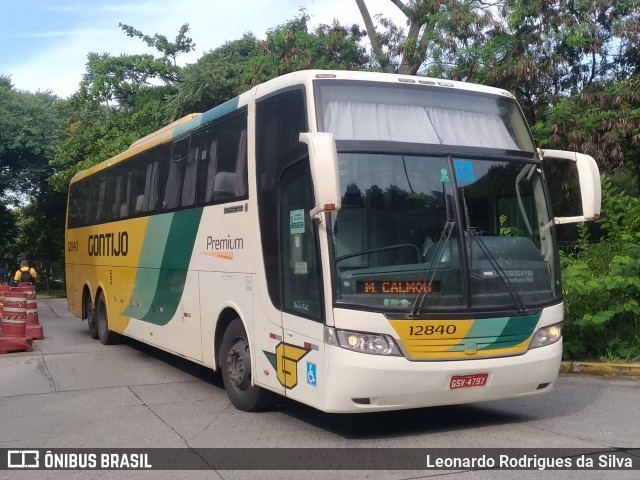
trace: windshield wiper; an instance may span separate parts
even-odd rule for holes
[[[519,314],[525,314],[527,311],[521,296],[513,285],[495,257],[488,248],[479,234],[474,228],[468,228],[466,232],[468,236],[474,239],[497,274],[503,285],[511,297],[517,309]],[[469,270],[471,271],[472,252],[472,243],[470,243],[471,250],[470,248]]]
[[[427,288],[421,290],[416,296],[413,302],[409,316],[411,317],[415,317],[420,313],[427,295],[427,294],[431,292],[434,278],[437,271],[437,266],[440,262],[444,254],[446,246],[451,237],[455,225],[454,221],[447,220],[439,240],[435,245],[435,253],[425,273],[422,284],[427,284]]]
[[[477,230],[470,226],[470,219],[464,189],[461,189],[461,195],[465,216],[467,226],[466,231],[467,237],[474,239],[496,272],[504,287],[512,298],[514,305],[517,309],[519,314],[526,314],[526,307],[520,295],[515,288],[493,254],[491,252],[485,244]],[[473,241],[469,243],[469,272],[471,275],[472,267],[471,263],[473,259]]]

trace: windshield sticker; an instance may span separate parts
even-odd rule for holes
[[[443,168],[440,169],[440,183],[450,183],[451,181],[448,169],[443,167]]]
[[[290,211],[290,234],[294,235],[295,234],[305,234],[305,228],[304,209],[299,209],[301,210],[296,210]]]
[[[471,161],[465,160],[454,160],[454,166],[456,178],[457,182],[474,182],[475,178]]]

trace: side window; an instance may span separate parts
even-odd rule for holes
[[[163,170],[163,184],[161,211],[169,211],[195,206],[197,179],[198,160],[200,156],[200,132],[195,132],[190,135],[178,139],[164,146]],[[153,170],[148,174],[153,176]],[[151,204],[147,208],[152,209]]]
[[[281,179],[280,208],[280,230],[281,263],[283,294],[283,310],[317,320],[322,320],[321,272],[316,237],[316,225],[311,220],[309,213],[314,204],[311,178],[308,159],[286,170]]]
[[[181,206],[181,200],[184,176],[186,168],[189,145],[189,136],[174,141],[170,144],[165,145],[165,150],[163,158],[163,185],[161,211],[169,211],[177,209]]]
[[[247,197],[247,113],[244,111],[218,121],[206,127],[203,133],[202,150],[200,157],[200,173],[198,177],[199,205],[204,205],[236,200]]]
[[[133,174],[131,192],[131,201],[130,216],[136,216],[155,211],[157,206],[159,175],[159,165],[162,147],[157,147],[150,151],[142,153],[131,167]]]
[[[88,202],[87,216],[85,218],[85,225],[90,225],[102,223],[109,221],[109,209],[107,197],[108,193],[108,170],[103,170],[92,177],[90,188],[87,196]]]
[[[106,208],[108,187],[107,183],[108,175],[108,171],[104,170],[94,175],[84,179],[75,184],[70,187],[68,228],[74,228],[88,226],[108,221]]]
[[[89,202],[88,201],[90,189],[89,188],[91,180],[90,178],[85,178],[70,186],[69,195],[68,218],[68,228],[75,228],[87,225],[88,209]]]
[[[155,213],[158,201],[159,167],[163,147],[159,146],[139,154],[134,157],[116,165],[108,170],[103,170],[70,186],[69,194],[69,210],[68,227],[73,228],[120,220],[149,213]],[[187,156],[184,183],[181,188],[182,196],[180,205],[189,206],[194,204],[195,196],[197,160],[200,142],[196,142],[194,151]]]
[[[264,264],[267,277],[267,284],[270,298],[275,308],[281,308],[281,281],[278,260],[279,256],[278,239],[278,198],[277,185],[286,167],[307,156],[307,146],[299,141],[299,133],[308,131],[304,90],[302,86],[277,93],[266,98],[258,100],[256,108],[256,170],[258,189],[259,217]]]
[[[127,217],[129,213],[129,206],[131,194],[131,179],[132,175],[128,171],[128,165],[132,163],[129,161],[118,164],[110,170],[109,180],[108,195],[105,205],[102,209],[104,219],[101,221],[116,221]]]
[[[184,208],[194,206],[196,198],[197,176],[198,160],[200,156],[200,144],[201,132],[197,131],[192,133],[189,144],[189,148],[184,161],[184,172],[180,204]]]

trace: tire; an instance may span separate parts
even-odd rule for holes
[[[239,410],[248,412],[265,410],[273,405],[273,396],[270,392],[252,384],[251,363],[251,357],[246,333],[240,319],[236,317],[228,326],[224,334],[220,349],[219,360],[224,386],[231,403]]]
[[[109,345],[117,343],[117,333],[110,331],[108,325],[108,318],[105,300],[103,294],[99,292],[95,308],[96,326],[100,342],[105,345]]]
[[[86,301],[86,308],[85,312],[88,324],[89,334],[92,339],[99,339],[98,332],[96,313],[96,310],[93,305],[90,296],[87,296]]]

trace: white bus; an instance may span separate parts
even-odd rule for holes
[[[76,175],[70,184],[66,237],[66,269],[69,310],[88,322],[90,335],[108,345],[122,334],[220,371],[231,402],[242,411],[265,409],[279,394],[327,412],[365,412],[473,402],[549,393],[557,379],[562,350],[563,307],[555,224],[593,219],[600,210],[600,180],[594,159],[582,154],[537,150],[520,108],[510,92],[484,86],[426,78],[362,72],[302,71],[271,80],[203,114],[192,114],[134,143],[126,152]],[[583,212],[575,218],[552,218],[542,164],[549,156],[573,160],[579,172]]]

